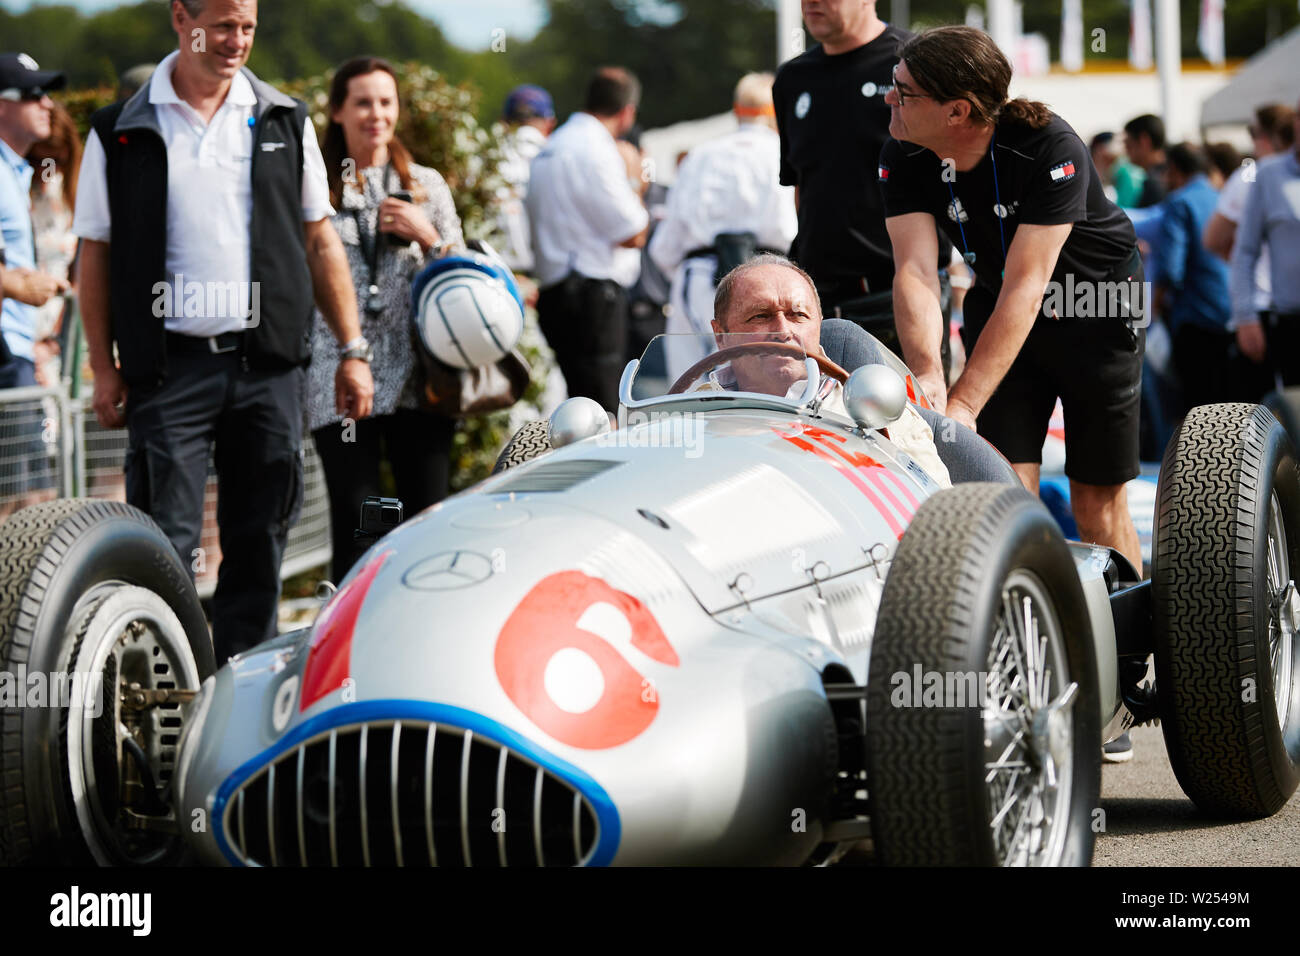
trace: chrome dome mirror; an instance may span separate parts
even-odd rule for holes
[[[550,444],[554,449],[611,431],[610,417],[598,402],[586,397],[574,397],[563,402],[555,409],[549,420],[548,433]]]
[[[881,429],[900,418],[907,403],[906,385],[902,377],[889,366],[878,364],[869,364],[856,369],[848,378],[844,386],[844,403],[849,416],[863,429]]]

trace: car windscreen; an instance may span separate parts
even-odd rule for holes
[[[708,334],[665,334],[657,336],[650,342],[642,356],[631,384],[631,397],[638,401],[669,395],[695,396],[713,392],[740,396],[747,394],[790,400],[792,404],[800,403],[807,385],[806,354],[802,343],[790,334],[745,332]]]

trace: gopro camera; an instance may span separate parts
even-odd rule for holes
[[[360,527],[355,533],[356,538],[379,538],[391,531],[403,521],[403,505],[400,499],[371,496],[363,500],[360,518]]]

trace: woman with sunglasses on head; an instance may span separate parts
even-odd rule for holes
[[[313,328],[313,357],[308,380],[308,423],[324,468],[330,501],[333,545],[333,580],[340,581],[367,546],[353,537],[364,498],[380,494],[380,462],[386,458],[406,514],[414,515],[447,495],[455,421],[420,409],[420,372],[411,337],[410,282],[426,263],[465,243],[449,188],[437,171],[413,163],[409,150],[394,136],[400,112],[396,73],[390,64],[379,58],[359,57],[342,64],[333,78],[329,98],[329,122],[322,145],[335,214],[332,221],[345,246],[357,294],[365,350],[371,350],[375,392],[373,417],[352,422],[335,411],[332,384],[338,350],[319,315]]]

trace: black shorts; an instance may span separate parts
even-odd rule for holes
[[[978,432],[1012,463],[1042,463],[1042,448],[1058,396],[1064,409],[1066,457],[1065,472],[1070,479],[1086,484],[1104,486],[1121,484],[1139,475],[1139,435],[1140,385],[1146,328],[1134,327],[1121,317],[1055,319],[1039,317],[1005,378],[977,418]],[[976,284],[965,298],[963,338],[969,354],[997,300],[992,292]]]

